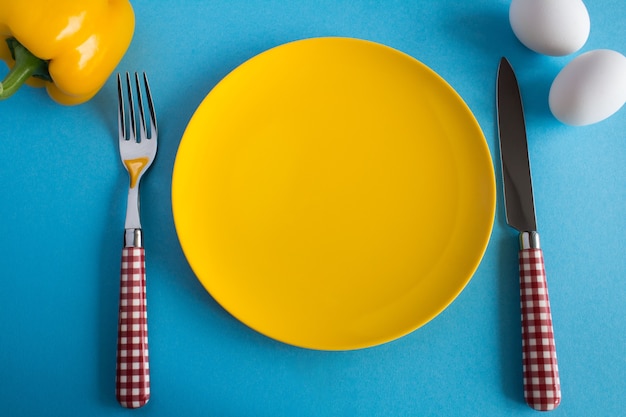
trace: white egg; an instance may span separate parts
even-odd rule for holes
[[[509,20],[514,33],[521,42],[530,49],[542,54],[553,56],[561,56],[568,55],[577,51],[586,43],[590,30],[590,19],[587,9],[582,0],[512,0],[509,11]]]
[[[549,104],[551,111],[557,119],[567,124],[577,126],[588,125],[604,120],[619,110],[626,101],[626,57],[618,52],[606,49],[601,49],[587,52],[575,58],[561,70],[553,82],[549,94]]]

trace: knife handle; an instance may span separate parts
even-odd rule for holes
[[[147,322],[146,295],[145,254],[143,247],[124,247],[122,253],[119,307],[116,378],[116,398],[123,407],[130,408],[136,408],[141,407],[147,403],[150,397],[150,389]]]
[[[539,247],[534,248],[522,248],[519,253],[522,335],[524,394],[525,399],[529,406],[540,411],[547,411],[555,409],[561,402],[561,391],[554,337],[544,262],[543,253]]]

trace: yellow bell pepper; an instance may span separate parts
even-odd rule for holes
[[[34,86],[45,86],[50,97],[61,104],[69,105],[80,104],[90,99],[100,90],[127,50],[133,35],[135,22],[133,9],[128,0],[0,0],[0,58],[6,61],[11,68],[0,86],[0,100],[12,95],[25,81]]]

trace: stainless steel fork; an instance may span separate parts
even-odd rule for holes
[[[134,73],[137,101],[133,97],[133,90],[130,73],[125,73],[127,102],[125,102],[122,75],[117,75],[119,104],[118,109],[119,147],[122,161],[129,175],[129,185],[123,249],[122,253],[118,329],[116,379],[116,396],[119,403],[126,408],[137,408],[146,404],[150,397],[150,390],[146,293],[145,253],[143,244],[139,205],[139,187],[142,176],[151,165],[156,155],[157,147],[157,127],[156,116],[146,73],[142,75],[149,115],[149,125],[147,122],[139,73]],[[139,114],[139,122],[135,118],[136,110]],[[137,136],[137,124],[140,129]],[[128,110],[129,121],[126,116]]]

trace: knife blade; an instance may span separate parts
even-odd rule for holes
[[[518,254],[520,281],[520,299],[522,327],[522,356],[524,384],[524,397],[529,406],[537,410],[546,411],[555,409],[561,402],[561,390],[543,254],[537,229],[530,165],[522,100],[516,76],[508,60],[503,57],[499,64],[497,78],[496,105],[504,190],[505,209],[507,223],[520,233],[520,249]]]

